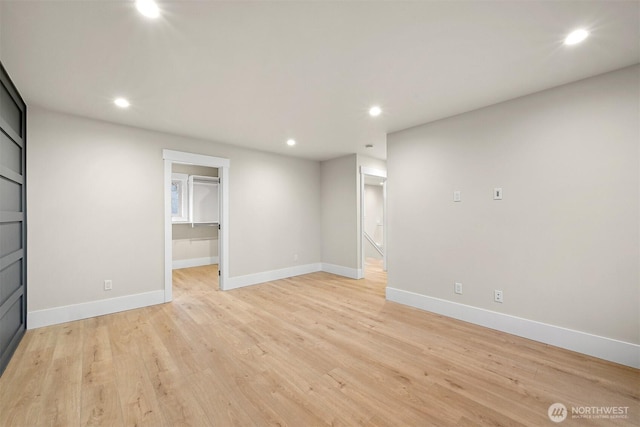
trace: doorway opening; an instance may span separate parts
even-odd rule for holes
[[[386,171],[371,168],[361,167],[360,192],[361,232],[361,263],[365,277],[378,274],[387,271],[386,201]]]
[[[229,260],[228,251],[229,229],[228,225],[229,207],[228,198],[230,160],[227,159],[191,153],[163,149],[164,169],[164,214],[165,236],[165,303],[173,300],[173,268],[175,264],[173,253],[174,249],[174,225],[179,224],[183,229],[175,231],[188,240],[192,238],[200,239],[207,244],[205,240],[213,240],[212,228],[217,228],[215,235],[217,239],[217,254],[210,253],[191,262],[205,264],[217,261],[219,278],[218,282],[220,290],[224,290],[229,276]],[[194,206],[194,197],[187,198],[187,188],[203,190],[200,202],[203,208],[201,215],[206,216],[195,220],[197,206]],[[206,193],[207,187],[215,185],[218,197],[213,202]],[[185,177],[183,191],[176,191],[181,180],[181,176]],[[188,266],[189,261],[176,264]],[[185,173],[193,170],[194,174]]]
[[[219,262],[219,173],[218,168],[191,165],[173,162],[172,167],[171,195],[172,233],[172,271],[173,281],[172,286],[174,299],[176,298],[177,284],[182,283],[180,277],[188,272],[184,269],[197,269],[198,276],[206,287],[219,290],[218,270]]]

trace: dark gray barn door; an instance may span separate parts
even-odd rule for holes
[[[3,372],[26,330],[26,193],[25,173],[26,169],[25,144],[26,140],[26,106],[10,80],[4,68],[0,63],[0,374]]]

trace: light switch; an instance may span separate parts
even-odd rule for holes
[[[456,202],[460,202],[461,200],[461,191],[454,191],[453,197],[453,201]]]
[[[454,288],[454,292],[457,294],[462,294],[463,292],[462,283],[456,282],[455,283]]]
[[[502,188],[494,188],[493,197],[494,200],[502,200],[503,198],[503,192]]]

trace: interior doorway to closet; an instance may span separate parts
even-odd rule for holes
[[[176,163],[172,163],[171,197],[172,223],[172,270],[210,265],[218,265],[219,259],[219,184],[218,169],[209,167]]]
[[[360,206],[361,218],[361,263],[365,277],[387,271],[386,218],[386,171],[362,167],[361,172]]]
[[[218,268],[207,268],[203,270],[219,276],[211,278],[211,284],[218,284],[220,290],[224,290],[228,277],[229,258],[228,253],[228,216],[229,160],[216,157],[170,150],[163,150],[164,167],[165,233],[165,302],[171,301],[173,296],[173,269],[218,265]]]

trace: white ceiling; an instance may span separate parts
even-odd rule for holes
[[[151,21],[138,14],[132,1],[0,1],[0,58],[28,104],[103,120],[307,158],[322,160],[356,152],[386,159],[386,133],[424,123],[640,62],[640,2],[517,1],[339,2],[281,2],[159,1],[163,16]],[[565,34],[578,27],[588,28],[592,34],[583,44],[571,47],[561,44]],[[116,95],[127,96],[133,105],[127,110],[117,109],[111,102]],[[372,103],[382,106],[384,115],[372,119],[367,112]],[[284,141],[294,137],[299,144],[291,149]]]

